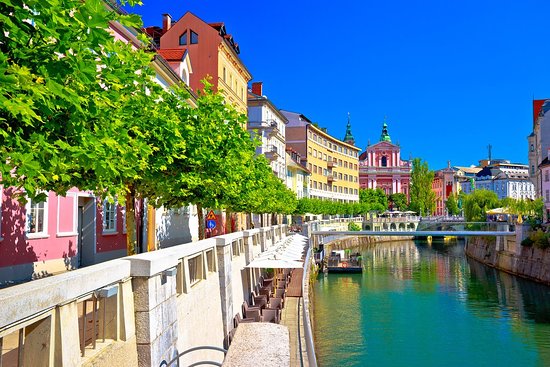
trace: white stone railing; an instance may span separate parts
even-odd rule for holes
[[[128,365],[159,366],[163,360],[170,360],[180,351],[199,345],[222,346],[222,342],[233,326],[232,321],[260,275],[259,271],[245,268],[254,256],[268,249],[288,235],[288,225],[248,230],[115,260],[0,290],[0,344],[4,352],[2,356],[4,365],[77,366],[92,364],[96,366]],[[219,352],[213,354],[189,355],[184,362],[188,364],[206,360],[220,360]]]

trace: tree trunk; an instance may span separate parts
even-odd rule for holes
[[[249,229],[253,228],[252,213],[247,213],[247,221],[246,228]]]
[[[126,229],[127,255],[132,255],[136,254],[136,247],[137,243],[136,230],[135,205],[135,190],[133,186],[132,186],[126,196]]]
[[[231,211],[228,209],[227,208],[225,212],[226,214],[225,232],[226,234],[234,232],[232,230],[232,224]]]
[[[201,240],[205,239],[205,221],[203,215],[203,211],[202,204],[198,203],[196,204],[197,210],[198,221],[199,227],[199,240]]]

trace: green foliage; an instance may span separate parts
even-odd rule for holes
[[[544,205],[542,198],[538,198],[535,200],[526,199],[528,200],[519,200],[511,198],[505,198],[500,201],[500,206],[507,209],[507,211],[514,214],[523,216],[527,216],[527,221],[534,226],[542,221],[543,217]]]
[[[108,22],[119,21],[127,26],[141,27],[134,16],[123,15],[108,10],[101,0],[47,0],[43,1],[5,1],[0,4],[0,50],[0,137],[0,170],[2,184],[24,190],[29,197],[35,197],[39,190],[51,190],[62,193],[74,186],[84,189],[92,189],[102,196],[124,195],[127,191],[128,178],[139,178],[154,150],[147,140],[156,119],[148,119],[148,112],[157,109],[155,100],[165,93],[153,80],[154,72],[150,67],[151,55],[142,50],[134,50],[130,44],[115,41],[108,29]]]
[[[382,212],[388,209],[388,199],[384,191],[379,188],[374,189],[359,189],[359,202],[364,205],[366,204],[370,209],[370,211],[378,211]]]
[[[445,204],[446,206],[447,211],[449,215],[456,215],[460,214],[460,210],[458,207],[457,201],[454,194],[451,194],[448,198]]]
[[[493,209],[499,207],[499,202],[497,194],[495,192],[487,190],[476,190],[471,193],[464,196],[464,213],[466,221],[471,222],[486,222],[486,214],[487,210]]]
[[[14,187],[23,194],[35,199],[41,190],[51,190],[61,195],[73,187],[91,191],[102,197],[117,197],[120,203],[126,199],[147,198],[152,205],[174,207],[191,203],[209,207],[244,211],[290,213],[296,210],[296,197],[272,172],[264,157],[255,157],[255,146],[245,128],[247,118],[232,107],[207,83],[194,108],[187,103],[189,95],[182,87],[167,91],[156,82],[146,38],[141,48],[116,40],[109,31],[109,22],[119,22],[127,27],[141,28],[139,17],[112,12],[102,0],[59,0],[29,1],[12,0],[0,2],[0,157],[0,184]],[[139,1],[121,1],[132,4]]]
[[[525,246],[530,246],[534,245],[539,248],[544,249],[550,247],[550,233],[545,233],[547,232],[542,231],[542,229],[537,229],[537,230],[530,234],[530,236],[522,241],[522,245]]]
[[[406,195],[402,193],[394,193],[389,196],[389,200],[392,204],[392,208],[395,210],[404,211],[408,210],[408,206],[407,199]]]
[[[432,189],[432,185],[434,177],[434,173],[430,171],[427,162],[422,162],[421,158],[414,158],[412,164],[410,195],[410,203],[409,208],[421,215],[428,215],[435,210],[435,194]]]
[[[361,231],[361,226],[353,222],[349,222],[348,225],[348,231]]]

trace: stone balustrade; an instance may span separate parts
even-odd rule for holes
[[[288,225],[277,226],[248,230],[118,259],[0,290],[0,347],[4,350],[0,360],[4,365],[47,366],[106,366],[121,365],[160,366],[161,362],[170,360],[186,349],[200,345],[222,346],[233,325],[233,318],[249,295],[260,274],[259,270],[244,267],[257,255],[268,249],[288,235]],[[221,360],[219,352],[194,354],[183,356],[181,361],[184,365],[206,360]]]

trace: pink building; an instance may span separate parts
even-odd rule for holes
[[[545,207],[544,216],[545,221],[548,222],[550,219],[550,148],[548,148],[546,157],[544,158],[539,166],[541,177],[542,198],[544,202]]]
[[[378,143],[368,146],[366,150],[359,157],[359,181],[361,189],[370,189],[381,188],[388,196],[394,193],[402,193],[406,195],[408,200],[410,198],[409,194],[411,167],[409,161],[402,160],[400,154],[400,146],[392,143],[387,128],[387,124],[384,122],[380,139]]]
[[[72,189],[63,197],[49,192],[46,202],[34,202],[29,200],[25,206],[13,199],[13,188],[1,189],[0,234],[0,286],[8,284],[42,277],[119,257],[126,256],[126,236],[124,228],[124,214],[120,206],[107,203],[99,203],[92,194]]]

